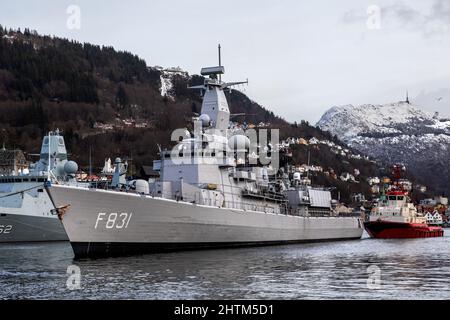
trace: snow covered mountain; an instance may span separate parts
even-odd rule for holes
[[[407,102],[399,102],[383,105],[367,105],[355,106],[349,105],[333,107],[326,112],[317,124],[320,129],[328,131],[359,151],[387,163],[404,162],[412,172],[423,181],[435,186],[437,190],[450,193],[450,119],[441,116],[437,113],[427,112]]]
[[[174,77],[182,77],[187,79],[189,76],[187,72],[183,70],[179,67],[174,67],[165,69],[159,66],[157,66],[153,68],[159,71],[160,71],[160,79],[161,85],[160,90],[161,96],[165,96],[173,100],[174,99],[173,94],[173,81]]]

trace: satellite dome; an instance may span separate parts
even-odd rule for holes
[[[250,145],[250,140],[247,136],[243,135],[233,135],[228,141],[228,146],[234,151],[244,151],[249,149]]]
[[[76,162],[72,161],[69,161],[65,163],[64,167],[64,171],[65,173],[70,175],[71,174],[75,174],[78,170],[78,166]]]
[[[201,122],[203,127],[209,127],[210,125],[211,120],[209,115],[205,114],[201,114],[199,118],[199,119]]]
[[[144,194],[149,194],[149,183],[145,180],[135,180],[134,185],[137,193]]]

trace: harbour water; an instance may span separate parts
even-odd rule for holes
[[[450,299],[450,233],[448,229],[443,238],[436,238],[401,240],[381,240],[365,238],[355,241],[320,243],[237,249],[197,251],[90,260],[74,260],[69,242],[50,243],[0,244],[0,299],[7,299]],[[70,290],[67,285],[68,277],[67,268],[74,265],[80,268],[80,289]]]

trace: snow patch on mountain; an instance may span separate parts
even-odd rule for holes
[[[173,85],[170,77],[167,76],[167,74],[161,73],[160,80],[161,82],[161,86],[160,90],[161,96],[166,96],[171,97],[170,92],[170,91],[173,87]]]
[[[333,107],[324,114],[317,124],[320,129],[327,131],[341,139],[353,148],[374,158],[388,163],[403,162],[413,171],[417,173],[423,180],[431,182],[440,190],[450,191],[450,147],[450,119],[441,117],[438,113],[424,111],[419,107],[406,102],[400,102],[382,105],[373,105],[369,104],[358,106],[349,105]]]
[[[173,80],[174,76],[178,76],[187,77],[189,76],[187,72],[178,67],[167,68],[165,69],[159,66],[153,67],[159,71],[160,71],[160,84],[161,82],[160,92],[161,96],[165,96],[169,98],[174,99],[174,98],[171,91],[172,91],[173,87]]]

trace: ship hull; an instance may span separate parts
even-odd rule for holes
[[[0,219],[0,243],[23,242],[36,242],[59,241],[67,241],[68,239],[63,227],[57,218],[45,217],[39,217],[31,215],[21,214],[1,214]]]
[[[48,195],[45,191],[43,183],[31,182],[18,182],[16,183],[4,183],[0,184],[0,243],[7,242],[30,242],[53,241],[67,241],[68,239],[63,227],[57,216],[51,214],[51,210],[54,209],[53,205]]]
[[[364,225],[358,217],[304,217],[206,206],[120,192],[62,186],[53,186],[47,189],[56,207],[69,206],[61,218],[64,227],[70,240],[76,257],[108,256],[186,250],[283,244],[305,242],[361,239]]]
[[[181,251],[212,250],[210,249],[226,249],[252,247],[274,246],[306,243],[357,240],[361,239],[360,235],[353,238],[341,238],[296,240],[278,241],[230,242],[215,242],[207,243],[203,242],[189,243],[132,243],[110,242],[72,242],[71,245],[76,258],[97,257],[106,257],[123,256],[141,254],[165,253]]]
[[[442,228],[438,227],[431,227],[425,224],[409,223],[383,221],[375,221],[365,222],[364,226],[367,232],[372,238],[387,239],[415,238],[442,237],[444,232]]]

